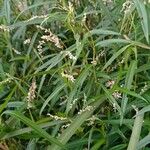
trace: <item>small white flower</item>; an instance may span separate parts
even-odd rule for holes
[[[5,31],[9,32],[10,31],[8,26],[6,26],[2,24],[1,26],[0,24],[0,30],[3,30],[5,33]]]
[[[26,39],[23,43],[24,45],[25,43],[25,45],[30,43],[31,41],[31,39]]]
[[[21,52],[20,52],[14,48],[11,49],[16,53],[16,54],[21,55]]]
[[[65,124],[67,125],[63,125],[62,128],[63,129],[64,129],[70,126],[70,124]]]
[[[50,113],[46,114],[52,118],[52,119],[59,120],[67,120],[67,118],[63,117],[55,116],[57,115],[51,115]]]
[[[72,54],[70,51],[64,51],[64,54],[69,57],[69,59],[73,60],[77,60],[78,59],[74,56]]]
[[[113,3],[113,0],[102,0],[105,5]]]
[[[148,90],[148,86],[146,82],[145,83],[145,84],[143,88],[141,89],[140,94],[141,95]]]
[[[125,14],[129,13],[134,3],[130,0],[128,0],[124,3],[123,4],[121,12],[125,12],[123,13]]]
[[[112,94],[115,99],[119,99],[122,98],[121,92],[120,94],[118,91],[116,91]]]
[[[94,60],[90,62],[92,63],[90,64],[97,65],[97,62],[98,61]]]
[[[116,113],[117,107],[116,109],[116,105],[117,104],[113,103],[113,108]]]
[[[28,109],[32,107],[32,103],[36,96],[35,92],[37,85],[36,87],[36,82],[37,81],[33,80],[28,92],[27,98],[28,106],[27,107]]]
[[[64,74],[64,72],[61,73],[62,77],[68,78],[67,79],[74,83],[75,81],[74,77],[73,76],[68,74]]]
[[[70,12],[73,12],[74,10],[73,4],[69,1],[68,3],[68,7]]]
[[[62,49],[63,48],[62,44],[61,44],[59,39],[57,35],[53,34],[50,29],[46,29],[43,27],[38,25],[36,26],[39,30],[40,29],[49,35],[44,35],[41,37],[42,41],[41,42],[43,43],[40,43],[41,45],[45,43],[46,40],[48,42],[49,41],[55,44],[55,46]]]
[[[82,21],[82,23],[85,23],[86,19],[87,18],[86,13],[84,13]]]
[[[94,109],[94,107],[92,106],[88,106],[78,112],[78,114],[81,114],[86,111],[90,111]]]
[[[38,18],[43,18],[43,19],[48,17],[48,15],[43,15],[39,16],[33,16],[29,19],[24,22],[28,22]]]
[[[7,84],[5,83],[10,83],[12,80],[11,76],[10,78],[8,78],[0,82],[0,85]]]
[[[115,81],[114,80],[110,80],[106,82],[106,87],[111,88],[112,88],[115,83]]]

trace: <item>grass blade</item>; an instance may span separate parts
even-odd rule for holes
[[[127,150],[137,150],[137,148],[136,148],[140,137],[141,129],[142,127],[144,114],[137,116],[135,119],[133,127],[132,132],[129,143]]]
[[[44,109],[51,99],[61,91],[66,85],[64,84],[62,85],[61,85],[52,92],[54,93],[50,94],[50,95],[43,104],[41,110],[40,111],[40,115],[41,115]]]
[[[29,127],[24,128],[20,129],[7,133],[3,136],[0,138],[4,140],[5,139],[7,139],[17,136],[27,133],[31,132],[32,130],[33,132],[33,128]],[[65,121],[51,121],[53,122],[42,123],[37,125],[41,128],[45,128],[60,124],[64,122]]]
[[[143,148],[150,143],[150,135],[148,135],[146,136],[138,142],[138,144],[136,148],[138,149],[136,150],[139,150]]]
[[[143,108],[138,112],[136,116],[143,114],[150,111],[150,105],[147,106]]]
[[[20,113],[15,111],[8,111],[10,110],[6,111],[2,114],[5,114],[13,116],[16,118],[17,118],[27,125],[31,127],[35,132],[36,130],[36,133],[40,135],[42,137],[49,141],[51,143],[53,143],[57,145],[62,148],[64,148],[64,145],[56,139],[51,136],[45,131],[42,129],[37,125],[29,119]]]
[[[129,67],[126,77],[125,82],[125,86],[124,87],[129,90],[131,89],[133,79],[135,71],[137,67],[137,62],[136,61],[132,61]],[[122,124],[123,118],[126,108],[128,100],[127,96],[128,95],[124,93],[123,96],[121,104],[121,108],[122,110],[120,124]]]
[[[12,97],[12,96],[14,93],[17,87],[18,86],[15,86],[8,96],[6,98],[4,103],[2,105],[1,103],[0,109],[0,113],[2,113],[2,111],[6,108],[9,101]]]
[[[109,40],[104,40],[97,43],[96,46],[102,46],[100,47],[109,46],[111,44],[117,43],[117,44],[121,43],[125,44],[129,44],[132,42],[130,40],[120,39],[107,39]]]
[[[146,39],[149,44],[149,28],[148,19],[147,12],[145,7],[144,2],[143,2],[139,0],[134,0],[135,5],[138,12],[139,16],[141,19],[142,28]]]
[[[122,48],[118,51],[107,61],[102,70],[102,71],[106,69],[109,65],[111,65],[112,62],[120,55],[131,45],[128,45]]]
[[[67,129],[65,130],[64,131],[58,139],[64,144],[66,144],[68,141],[77,130],[86,120],[87,119],[91,116],[94,110],[99,107],[100,104],[103,103],[104,99],[105,101],[105,96],[101,95],[98,100],[96,100],[92,105],[91,103],[91,108],[93,109],[85,111],[80,115],[78,115]],[[52,145],[51,149],[56,150],[60,150],[60,148],[58,146]]]

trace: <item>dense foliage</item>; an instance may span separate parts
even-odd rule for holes
[[[0,149],[5,150],[44,150],[42,149],[57,150],[63,149],[72,150],[135,150],[139,149],[148,150],[150,139],[149,131],[150,129],[150,119],[149,115],[150,107],[150,41],[149,37],[150,31],[150,0],[61,0],[0,0],[0,95]]]

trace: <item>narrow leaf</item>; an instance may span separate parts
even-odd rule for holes
[[[129,67],[126,77],[125,82],[125,86],[124,87],[129,90],[131,89],[133,79],[135,71],[137,67],[137,62],[136,61],[132,61]],[[121,104],[121,108],[122,110],[120,124],[122,124],[123,118],[126,108],[128,100],[127,94],[124,93],[123,96]]]
[[[140,0],[133,0],[135,4],[137,10],[140,18],[141,18],[141,22],[143,31],[146,39],[149,44],[149,26],[148,21],[149,23],[148,18],[148,17],[145,5],[143,4],[145,3]]]
[[[137,150],[137,147],[136,149],[139,140],[142,126],[143,122],[143,119],[144,115],[142,115],[144,114],[140,115],[135,118],[134,125],[132,131],[132,132],[129,143],[127,150]]]
[[[108,66],[112,64],[113,61],[127,49],[130,45],[128,45],[122,48],[114,54],[113,55],[107,62],[104,66],[102,70],[105,70]]]
[[[54,143],[55,144],[62,148],[64,148],[64,145],[61,143],[56,139],[51,136],[45,131],[42,129],[37,125],[29,119],[20,113],[15,111],[6,111],[2,114],[5,114],[13,116],[16,118],[17,118],[27,125],[31,127],[35,132],[36,130],[36,133],[40,135],[42,137],[49,141],[50,143]]]
[[[64,84],[62,85],[61,85],[53,91],[53,92],[46,100],[42,106],[41,110],[40,111],[40,115],[41,115],[44,109],[52,98],[60,92],[66,85]]]

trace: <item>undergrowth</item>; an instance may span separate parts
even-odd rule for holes
[[[150,41],[149,37],[150,31],[150,0],[62,0],[0,0],[0,95],[0,149],[5,150],[58,150],[62,149],[73,150],[149,150],[150,137],[149,133],[150,127],[150,119],[149,115],[150,107]]]

